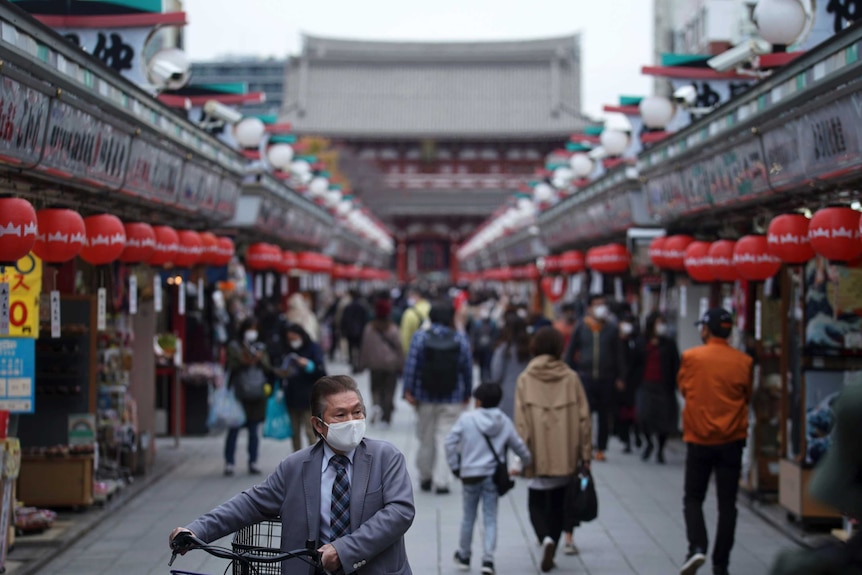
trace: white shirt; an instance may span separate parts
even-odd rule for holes
[[[336,467],[330,464],[332,457],[336,455],[329,445],[324,440],[324,455],[322,461],[321,488],[320,527],[321,543],[331,543],[331,509],[332,491],[336,477],[337,470]],[[352,484],[353,462],[355,448],[349,452],[345,454],[349,461],[347,472],[348,482]]]

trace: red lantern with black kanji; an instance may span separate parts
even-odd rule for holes
[[[86,227],[83,219],[79,213],[68,209],[44,209],[36,212],[38,227],[37,239],[33,247],[33,252],[46,263],[63,263],[73,259],[82,251],[86,241]]]
[[[667,269],[680,272],[686,271],[685,260],[686,249],[694,240],[691,236],[685,235],[675,235],[667,238],[665,244],[664,242],[662,259]]]
[[[28,201],[18,198],[0,198],[0,266],[13,265],[32,250],[37,240],[37,233],[38,227],[36,211]]]
[[[702,241],[694,241],[686,248],[684,260],[685,270],[692,280],[705,283],[715,281],[715,277],[712,272],[710,262],[709,250],[711,243]]]
[[[555,274],[560,273],[561,269],[561,256],[557,255],[548,255],[543,258],[543,273],[548,274]]]
[[[203,252],[203,244],[199,234],[191,230],[181,230],[177,233],[179,242],[177,254],[173,262],[176,267],[181,268],[190,268],[196,265],[201,259]]]
[[[217,249],[216,256],[211,263],[211,265],[218,267],[226,266],[232,259],[235,253],[235,246],[233,241],[230,237],[222,236],[217,238]]]
[[[200,232],[199,234],[202,244],[202,254],[199,263],[203,265],[212,265],[218,259],[218,239],[212,232]]]
[[[122,263],[135,264],[145,262],[151,258],[154,252],[156,243],[156,234],[152,226],[146,223],[138,222],[133,223],[126,223],[124,227],[126,235],[126,245],[119,259]]]
[[[773,218],[768,226],[767,235],[768,249],[771,254],[787,264],[803,264],[814,258],[815,254],[809,239],[809,226],[810,220],[802,214],[785,214]]]
[[[659,269],[664,269],[666,265],[664,258],[664,246],[668,237],[662,236],[652,240],[648,249],[648,253],[650,260],[655,267]]]
[[[560,268],[563,273],[572,274],[583,272],[585,268],[585,260],[582,252],[576,250],[573,250],[562,253],[560,257]]]
[[[764,281],[774,276],[779,270],[782,264],[781,260],[769,253],[767,237],[762,235],[749,235],[741,238],[736,242],[733,254],[733,264],[740,276],[744,279],[752,281]]]
[[[627,249],[623,246],[619,244],[611,244],[590,250],[588,254],[587,262],[590,267],[596,271],[606,274],[618,274],[623,273],[629,268],[630,262],[630,255]],[[593,252],[591,257],[590,252]]]
[[[259,242],[252,244],[247,248],[245,256],[246,266],[253,271],[264,271],[273,270],[281,259],[281,250],[276,246],[266,243]]]
[[[711,273],[717,281],[724,282],[733,282],[740,279],[740,275],[733,263],[733,257],[735,242],[728,240],[719,240],[711,244],[709,251]]]
[[[862,254],[862,241],[860,241],[860,212],[847,207],[839,206],[835,206],[822,209],[816,212],[809,223],[809,237],[813,251],[831,261],[847,263],[859,259]]]
[[[124,225],[119,218],[110,214],[101,214],[88,217],[84,219],[86,231],[86,242],[80,253],[81,258],[92,265],[105,265],[116,261],[120,256],[125,248],[126,237]]]
[[[177,255],[179,247],[179,238],[175,229],[167,226],[154,226],[154,230],[156,237],[154,250],[148,262],[151,266],[165,266],[173,263]]]
[[[596,266],[601,266],[599,259],[605,246],[599,246],[591,248],[586,252],[585,257],[585,264],[587,268],[597,271],[601,271]]]
[[[281,253],[281,257],[276,267],[276,271],[281,274],[287,274],[297,267],[297,258],[295,252],[284,250]]]

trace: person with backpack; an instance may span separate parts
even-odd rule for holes
[[[244,425],[230,428],[227,433],[224,452],[225,463],[224,476],[233,476],[235,467],[235,453],[239,431],[244,427],[248,432],[248,470],[250,474],[257,475],[261,473],[257,465],[259,446],[259,426],[265,420],[268,379],[272,373],[266,345],[258,340],[258,322],[254,317],[248,317],[241,322],[238,333],[241,339],[231,341],[228,346],[226,367],[229,375],[228,385],[232,389],[237,400],[242,404],[246,419]]]
[[[423,293],[412,287],[407,294],[407,307],[402,314],[400,323],[401,341],[404,352],[406,355],[409,351],[413,336],[419,330],[423,328],[428,321],[431,305]]]
[[[500,493],[493,477],[500,462],[505,462],[508,449],[513,450],[525,465],[531,462],[531,453],[518,435],[510,418],[498,408],[502,395],[501,386],[491,383],[482,383],[473,393],[476,409],[463,413],[447,436],[445,442],[447,462],[454,475],[462,481],[463,513],[458,549],[454,552],[454,560],[459,569],[469,571],[473,533],[480,499],[482,503],[484,534],[481,574],[495,575],[494,558],[497,535],[497,509]]]
[[[350,295],[351,301],[342,312],[340,328],[341,335],[348,341],[348,348],[349,360],[354,373],[358,372],[359,351],[361,343],[363,332],[369,319],[369,311],[360,293],[355,290],[351,290]]]
[[[478,317],[473,319],[469,332],[471,336],[474,358],[480,369],[480,380],[483,382],[489,381],[492,359],[494,352],[494,346],[499,336],[499,331],[497,326],[490,316],[490,309],[484,305],[479,311]]]
[[[417,457],[421,491],[430,492],[434,487],[436,494],[448,494],[451,474],[445,460],[445,438],[471,397],[473,372],[470,345],[465,335],[454,329],[454,308],[448,301],[433,305],[429,313],[431,325],[428,329],[416,331],[411,342],[404,372],[404,399],[416,408],[418,419],[417,434],[420,444]]]
[[[390,318],[392,305],[390,298],[379,298],[375,304],[375,318],[366,325],[362,338],[359,356],[359,372],[370,369],[370,381],[373,406],[370,420],[373,426],[379,419],[385,428],[390,426],[398,375],[404,370],[404,353],[401,346],[399,329]]]

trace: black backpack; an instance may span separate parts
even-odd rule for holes
[[[454,332],[440,333],[429,331],[425,337],[423,362],[421,370],[421,388],[432,397],[448,397],[454,392],[458,385],[459,367],[461,352],[461,345]]]

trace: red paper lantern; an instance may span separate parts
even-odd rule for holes
[[[205,265],[212,265],[218,258],[218,239],[212,232],[201,232],[199,234],[202,244],[202,255],[199,261],[200,264]]]
[[[770,253],[767,237],[762,235],[750,235],[740,238],[736,243],[733,254],[733,264],[742,278],[752,281],[764,281],[774,276],[779,270],[781,266],[781,260]]]
[[[105,265],[117,260],[125,249],[126,238],[124,225],[118,217],[108,214],[101,214],[88,217],[84,219],[87,239],[85,244],[80,253],[81,258],[92,265]]]
[[[771,220],[767,232],[767,239],[769,252],[782,261],[789,264],[803,264],[815,257],[815,253],[809,239],[809,219],[801,214],[784,214]]]
[[[286,274],[297,267],[297,258],[294,252],[285,250],[281,252],[281,257],[276,267],[276,271],[281,274]]]
[[[235,253],[235,246],[233,240],[227,236],[217,237],[217,254],[211,263],[211,265],[219,267],[226,266],[232,259]]]
[[[712,272],[710,264],[711,259],[709,255],[710,243],[701,241],[694,241],[686,248],[684,260],[685,270],[694,281],[708,283],[716,280]]]
[[[611,244],[597,248],[594,248],[588,252],[587,261],[587,265],[597,272],[608,274],[618,274],[623,273],[629,268],[630,262],[630,255],[627,249],[623,246],[619,244]]]
[[[7,265],[13,265],[32,250],[37,240],[38,221],[35,209],[28,201],[18,198],[0,198],[0,266]]]
[[[812,248],[815,252],[831,261],[840,262],[850,262],[862,257],[862,241],[860,241],[860,212],[847,207],[836,206],[822,209],[816,212],[809,223],[809,237]]]
[[[572,250],[563,253],[560,257],[560,268],[563,273],[573,274],[583,272],[585,268],[585,261],[583,253],[576,250]]]
[[[281,250],[276,246],[266,243],[254,243],[249,246],[246,252],[245,261],[248,268],[254,271],[265,271],[274,269],[281,259]]]
[[[557,303],[565,295],[567,288],[567,282],[566,278],[562,276],[556,277],[546,277],[542,279],[541,284],[542,291],[551,303]]]
[[[156,241],[156,234],[152,226],[145,223],[138,222],[136,223],[126,223],[124,227],[126,235],[126,243],[123,251],[119,258],[122,263],[135,264],[148,261],[151,257],[155,249]]]
[[[662,261],[664,262],[667,269],[681,272],[686,270],[685,263],[685,253],[687,248],[694,240],[691,236],[685,235],[675,235],[667,238],[663,248]]]
[[[154,250],[148,262],[151,266],[165,266],[173,263],[177,255],[179,247],[179,238],[175,229],[167,226],[154,226],[154,230],[156,237]]]
[[[200,260],[203,254],[203,244],[199,234],[191,230],[179,230],[178,235],[179,244],[177,254],[173,262],[176,267],[183,268],[190,268],[196,265]]]
[[[312,273],[331,273],[334,265],[332,258],[315,252],[299,252],[297,255],[297,268]]]
[[[86,228],[83,218],[77,212],[66,209],[45,209],[37,211],[38,231],[37,239],[33,247],[33,252],[46,263],[62,263],[70,260],[77,256],[83,248],[86,240]]]
[[[543,258],[543,273],[548,274],[555,274],[561,272],[561,256],[557,255],[548,255]]]
[[[648,251],[649,259],[656,268],[662,269],[666,267],[666,264],[664,258],[664,246],[668,238],[663,236],[654,239],[650,244]]]
[[[735,242],[727,240],[720,240],[712,243],[708,252],[710,259],[709,264],[713,275],[717,281],[724,282],[733,282],[740,279],[740,274],[733,264],[733,258]]]

